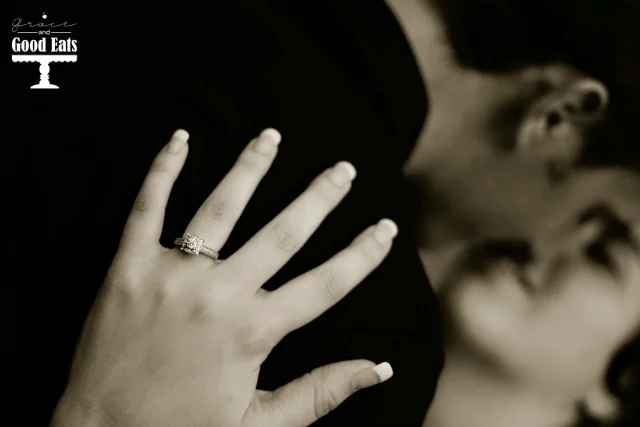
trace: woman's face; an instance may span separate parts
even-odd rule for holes
[[[444,309],[449,321],[451,342],[488,366],[518,390],[527,390],[555,401],[577,402],[590,390],[599,385],[604,386],[604,379],[612,358],[623,345],[640,332],[640,223],[627,222],[634,218],[640,219],[640,192],[635,193],[637,206],[617,190],[633,188],[628,176],[622,184],[616,174],[607,192],[597,195],[597,186],[584,186],[584,202],[569,215],[565,206],[563,221],[554,223],[544,235],[531,240],[528,245],[516,242],[481,244],[469,248],[442,283],[441,294]]]

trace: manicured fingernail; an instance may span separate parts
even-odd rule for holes
[[[275,153],[277,147],[281,141],[281,135],[277,130],[270,128],[263,130],[255,143],[255,149],[259,152],[266,155],[271,155]]]
[[[179,129],[174,132],[170,141],[167,146],[167,151],[170,153],[179,153],[184,147],[189,138],[188,132],[182,129]]]
[[[275,129],[271,128],[267,128],[260,134],[263,136],[267,136],[271,138],[276,146],[280,144],[282,138],[280,132]]]
[[[393,370],[391,366],[388,362],[384,362],[379,364],[373,368],[371,369],[376,372],[380,378],[381,383],[386,381],[392,377],[393,375]]]
[[[338,187],[342,187],[346,185],[355,179],[357,173],[355,168],[350,162],[341,161],[336,164],[331,171],[329,175],[329,179],[333,182],[332,183]]]
[[[374,232],[374,236],[378,242],[384,245],[389,243],[397,236],[398,232],[398,228],[396,224],[392,220],[388,219],[383,219],[377,224]]]

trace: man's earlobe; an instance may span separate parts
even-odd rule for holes
[[[562,175],[562,170],[574,163],[582,148],[584,140],[583,127],[570,118],[562,107],[562,103],[552,93],[539,100],[536,104],[523,118],[517,136],[514,154],[524,159],[535,161],[542,161],[548,165],[548,169],[553,172],[554,177]]]
[[[543,161],[548,165],[549,176],[551,180],[561,179],[568,174],[583,148],[588,132],[601,121],[609,102],[608,92],[605,86],[593,79],[579,78],[555,87],[535,101],[529,111],[525,114],[518,133],[515,154],[530,159],[535,159]]]
[[[608,91],[604,85],[600,82],[592,79],[581,79],[569,87],[563,100],[563,109],[568,118],[578,121],[596,122],[600,120],[607,109],[609,104],[609,96]]]

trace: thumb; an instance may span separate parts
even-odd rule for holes
[[[387,363],[382,363],[378,365],[366,360],[359,360],[335,363],[318,368],[309,373],[274,391],[263,403],[261,407],[264,411],[262,415],[266,420],[262,425],[269,427],[303,427],[308,426],[338,407],[350,396],[359,390],[379,384],[389,379],[393,374],[391,366]]]

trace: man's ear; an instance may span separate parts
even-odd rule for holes
[[[577,77],[552,86],[549,91],[535,100],[523,119],[517,137],[516,151],[518,155],[547,162],[550,179],[556,179],[561,178],[567,174],[582,150],[587,132],[601,121],[609,103],[609,96],[606,87],[599,81],[582,77]]]

